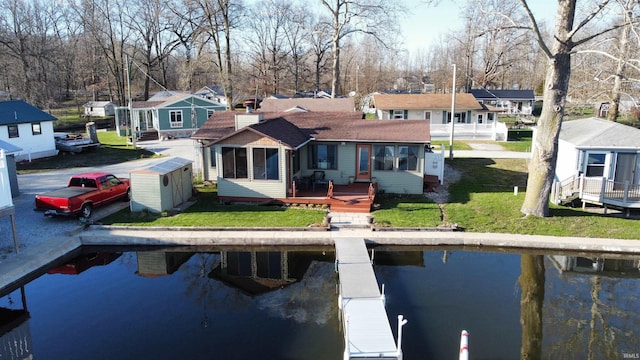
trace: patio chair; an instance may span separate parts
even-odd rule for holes
[[[314,171],[312,179],[312,189],[314,193],[317,185],[323,185],[321,186],[327,185],[327,187],[329,183],[329,179],[325,179],[325,172],[323,171]]]

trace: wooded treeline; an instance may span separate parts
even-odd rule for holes
[[[126,70],[128,56],[132,91],[135,99],[147,99],[150,93],[163,89],[195,91],[206,85],[220,85],[232,105],[247,97],[333,90],[334,95],[365,94],[376,91],[450,92],[452,79],[452,63],[458,66],[457,88],[535,89],[541,94],[544,84],[546,60],[532,32],[515,24],[527,23],[526,15],[517,0],[481,0],[462,4],[456,16],[464,19],[464,27],[455,32],[440,35],[440,41],[422,49],[407,49],[400,31],[401,22],[407,11],[400,0],[319,0],[314,2],[278,0],[244,2],[240,0],[82,0],[68,1],[32,0],[4,0],[0,6],[0,88],[14,98],[22,98],[42,108],[51,108],[66,100],[110,99],[125,104],[127,99]],[[619,53],[628,59],[638,59],[637,27],[629,27],[626,32],[622,28],[596,38],[574,57],[569,97],[574,101],[589,103],[610,98],[620,64]],[[618,85],[623,96],[637,93],[637,63],[624,62],[625,77]],[[614,7],[606,16],[590,25],[595,33],[617,19]],[[551,33],[553,24],[541,24],[542,34]],[[424,28],[411,30],[441,32],[424,23]],[[627,46],[618,41],[625,35]]]

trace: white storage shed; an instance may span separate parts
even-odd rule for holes
[[[131,188],[131,195],[130,208],[132,212],[144,211],[145,210],[156,213],[160,213],[164,211],[170,211],[191,198],[193,187],[193,174],[192,161],[177,157],[175,157],[151,166],[147,168],[130,172]]]

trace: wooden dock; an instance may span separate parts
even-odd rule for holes
[[[396,345],[386,312],[384,296],[380,291],[363,238],[335,238],[336,253],[336,263],[339,276],[339,306],[342,312],[342,321],[345,340],[344,359],[402,359],[401,347]],[[401,340],[401,330],[399,330],[399,343]],[[399,327],[403,324],[400,316]]]

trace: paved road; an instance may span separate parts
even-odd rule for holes
[[[40,193],[60,188],[67,182],[69,177],[80,172],[97,170],[109,172],[121,177],[129,177],[129,171],[145,168],[153,164],[165,160],[161,158],[154,158],[152,159],[141,159],[119,164],[86,168],[77,168],[57,170],[44,173],[27,174],[18,176],[18,182],[20,194],[13,199],[16,215],[17,236],[21,249],[31,247],[57,236],[64,236],[64,233],[81,225],[77,217],[66,218],[62,217],[47,218],[42,213],[33,211],[34,205],[34,196]],[[166,156],[177,156],[193,160],[195,155],[194,141],[190,139],[178,139],[174,140],[141,142],[138,145],[156,153]],[[13,253],[13,238],[10,217],[0,219],[0,262],[8,255]],[[96,209],[94,217],[99,217],[102,209]]]

